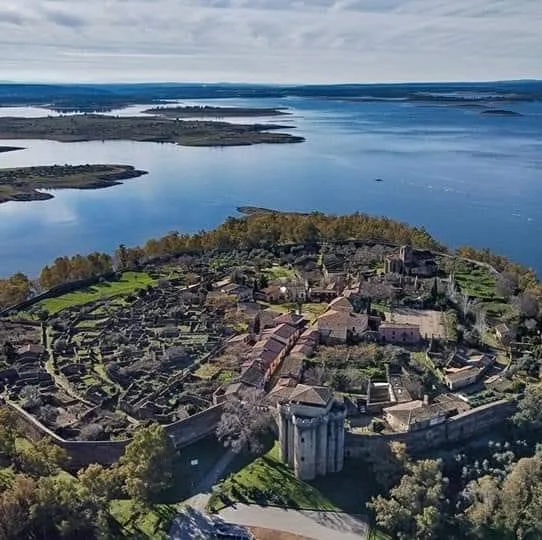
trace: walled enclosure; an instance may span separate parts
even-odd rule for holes
[[[87,466],[92,463],[97,463],[107,466],[115,464],[123,453],[130,440],[108,441],[68,441],[61,438],[43,425],[17,405],[8,402],[7,404],[17,415],[20,427],[27,436],[33,440],[37,440],[46,437],[65,450],[70,458],[70,469],[76,470]],[[179,449],[187,446],[215,433],[219,421],[223,410],[222,405],[217,405],[181,421],[165,426],[166,432],[170,437],[175,448]]]
[[[382,450],[382,443],[400,442],[405,443],[409,452],[413,455],[419,455],[429,450],[475,438],[496,426],[504,423],[514,412],[516,408],[515,404],[504,399],[457,415],[450,418],[445,422],[422,430],[405,433],[385,434],[360,434],[346,433],[345,452],[346,457],[359,458],[375,458]]]

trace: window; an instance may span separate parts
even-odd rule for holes
[[[304,457],[301,457],[301,461],[304,462]]]
[[[301,441],[303,444],[305,441],[305,440],[302,436]]]

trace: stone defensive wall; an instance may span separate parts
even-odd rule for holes
[[[421,454],[425,451],[474,439],[495,427],[503,424],[515,411],[516,407],[515,403],[505,400],[501,400],[465,412],[449,418],[444,422],[425,429],[403,433],[383,434],[356,434],[347,432],[345,443],[345,456],[356,458],[375,458],[381,453],[383,444],[394,442],[400,442],[406,444],[408,451],[413,455]]]
[[[16,404],[7,401],[7,406],[16,413],[21,430],[32,440],[38,440],[47,436],[51,441],[64,449],[70,458],[70,469],[76,470],[92,463],[97,463],[107,466],[115,464],[123,453],[126,446],[130,443],[130,439],[111,441],[72,441],[63,439],[53,432]],[[218,405],[178,422],[165,426],[166,431],[171,438],[176,449],[180,449],[211,435],[214,434],[223,411],[223,405]]]

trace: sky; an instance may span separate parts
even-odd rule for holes
[[[0,80],[38,82],[108,82],[155,81],[301,83],[504,80],[509,79],[542,79],[542,0],[88,0],[0,0]]]

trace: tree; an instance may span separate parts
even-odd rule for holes
[[[387,499],[381,496],[372,499],[368,506],[375,512],[377,523],[399,539],[425,539],[438,538],[438,532],[443,522],[442,517],[445,501],[445,491],[448,481],[443,475],[441,462],[434,460],[422,460],[406,464],[406,472],[402,477],[398,485],[390,491],[390,495]]]
[[[163,426],[155,424],[136,431],[133,440],[128,444],[120,461],[120,472],[124,480],[125,489],[128,495],[139,502],[146,504],[154,501],[160,494],[171,486],[174,455],[174,449],[172,443]]]
[[[263,438],[270,430],[272,423],[271,413],[267,407],[262,406],[263,392],[255,390],[244,391],[241,396],[232,398],[225,403],[224,410],[216,431],[218,439],[227,447],[238,454],[244,451],[257,455],[263,451]]]
[[[15,419],[13,413],[5,407],[0,409],[0,462],[7,464],[11,462],[15,454],[16,448],[15,444],[16,440]]]
[[[35,527],[41,534],[40,538],[62,538],[75,540],[81,538],[97,538],[99,532],[106,528],[106,510],[95,502],[85,488],[72,477],[43,477],[38,480],[35,492],[35,501],[30,508],[29,516]]]
[[[533,295],[526,293],[519,295],[513,299],[513,304],[520,313],[523,316],[527,318],[537,318],[539,311],[539,307],[537,299]]]
[[[77,476],[79,481],[93,498],[100,501],[106,502],[114,498],[120,498],[122,494],[122,484],[118,467],[114,467],[107,469],[98,464],[91,464],[86,468],[79,471]]]
[[[53,443],[48,438],[43,438],[31,445],[24,446],[17,451],[16,460],[21,470],[30,476],[36,478],[58,474],[62,468],[66,467],[69,460],[68,456],[65,450],[59,446]]]
[[[514,414],[513,419],[514,424],[526,432],[542,430],[542,385],[528,385],[524,395],[519,402],[517,412]]]

